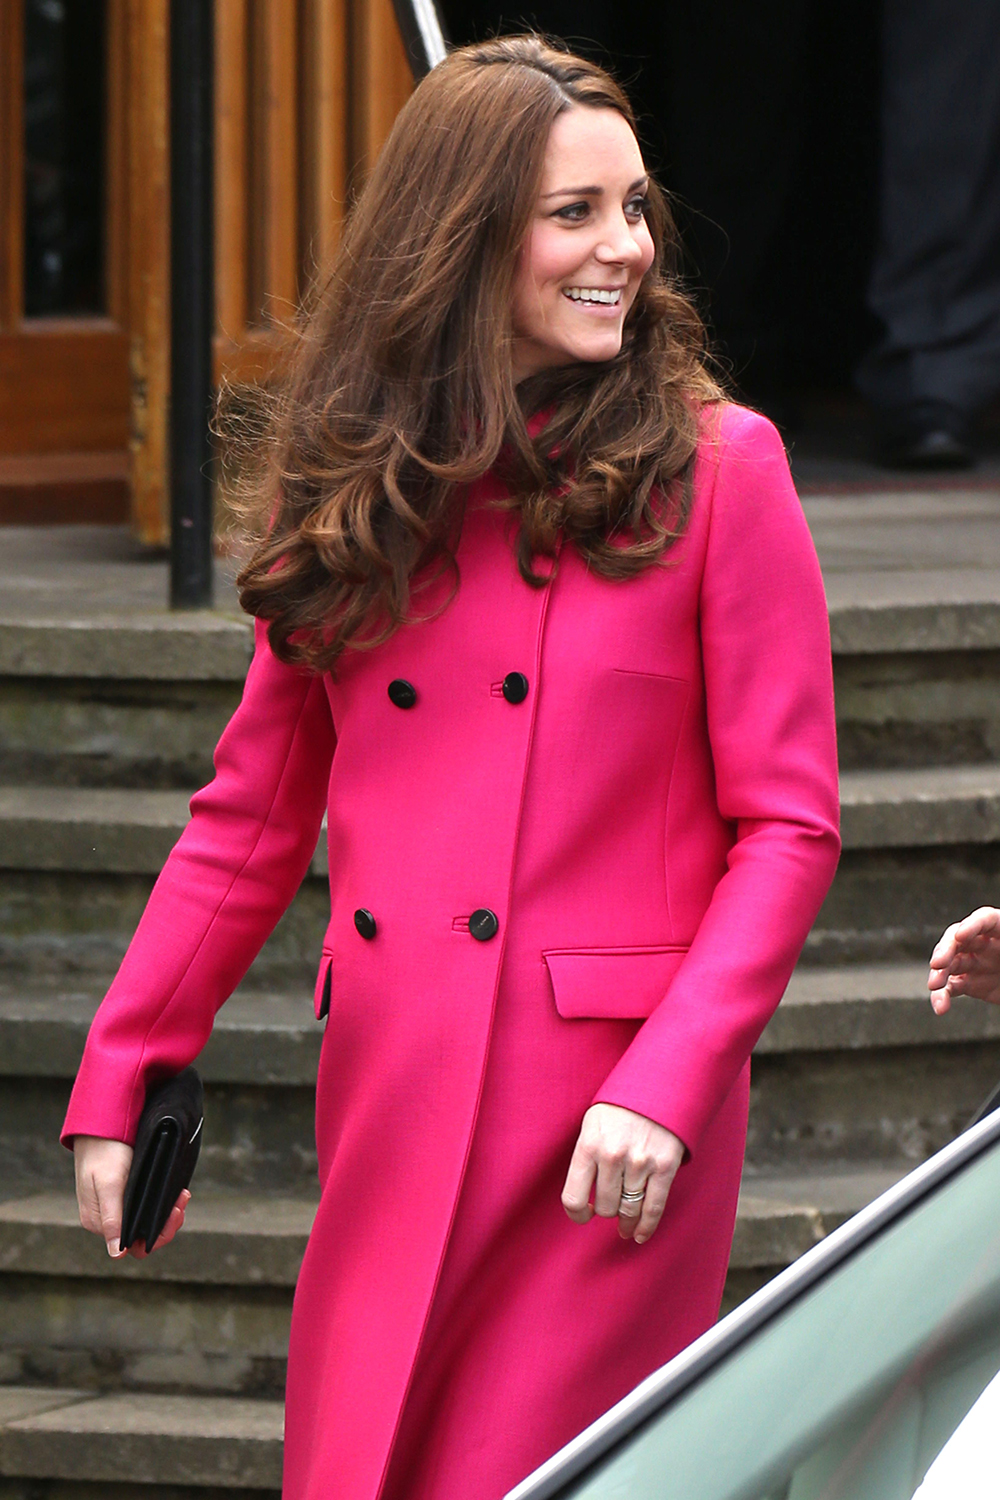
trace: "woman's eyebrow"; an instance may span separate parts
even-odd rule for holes
[[[601,186],[591,185],[592,186],[572,187],[559,189],[540,195],[543,200],[556,196],[601,196],[604,190]],[[646,186],[649,180],[647,173],[629,185],[627,192],[632,193]]]

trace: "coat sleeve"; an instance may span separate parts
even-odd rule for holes
[[[325,805],[335,737],[323,678],[279,663],[268,647],[265,630],[258,621],[255,652],[240,705],[223,734],[215,754],[216,777],[191,800],[191,819],[165,864],[120,969],[92,1024],[61,1137],[67,1145],[79,1133],[132,1142],[149,1081],[174,1074],[195,1059],[209,1036],[216,1011],[239,982],[297,890],[315,849]]]
[[[641,1028],[595,1098],[640,1112],[669,1128],[695,1153],[700,1136],[729,1093],[780,998],[835,872],[840,847],[836,742],[828,616],[819,565],[778,434],[764,417],[730,407],[721,422],[700,598],[700,625],[708,727],[719,812],[734,828],[734,841],[704,917],[665,998]]]

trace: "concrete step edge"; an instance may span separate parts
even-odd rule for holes
[[[317,1205],[311,1200],[250,1195],[226,1196],[199,1193],[195,1176],[194,1193],[183,1230],[170,1246],[141,1261],[131,1256],[112,1261],[99,1237],[82,1231],[73,1193],[49,1191],[0,1203],[0,1274],[82,1278],[90,1280],[166,1282],[224,1287],[294,1287]]]
[[[904,1176],[916,1163],[860,1164],[796,1175],[744,1172],[730,1264],[730,1271],[789,1265]]]
[[[759,1055],[913,1046],[928,1047],[1000,1039],[1000,1008],[962,996],[942,1018],[931,1010],[926,987],[927,965],[917,964],[798,966],[785,995],[754,1050]],[[196,1062],[207,1083],[262,1087],[314,1087],[324,1029],[315,1019],[309,993],[262,994],[239,991],[220,1009],[210,1040]],[[80,1064],[87,1033],[100,999],[101,989],[74,993],[58,988],[46,993],[14,987],[9,982],[0,989],[0,1077],[73,1079]]]
[[[958,600],[926,601],[860,600],[856,602],[835,602],[829,599],[829,614],[833,657],[907,654],[950,651],[956,652],[1000,649],[1000,600]]]
[[[1000,763],[983,765],[910,769],[848,771],[841,774],[841,830],[845,850],[965,844],[985,844],[1000,841]]]
[[[123,788],[89,788],[0,785],[0,868],[66,872],[157,875],[189,819],[190,791]],[[325,833],[321,835],[309,873],[324,878],[328,868]]]
[[[24,1387],[0,1387],[0,1476],[113,1483],[280,1490],[284,1413],[279,1402],[215,1396],[156,1396],[129,1393],[97,1394]]]
[[[99,1239],[80,1228],[73,1194],[49,1192],[0,1203],[0,1274],[151,1281],[222,1286],[294,1286],[316,1205],[305,1200],[199,1196],[196,1191],[183,1230],[172,1244],[145,1260],[111,1261]],[[787,1264],[894,1183],[910,1166],[859,1165],[799,1175],[748,1173],[744,1176],[731,1264],[735,1268]]]
[[[143,614],[111,614],[89,617],[0,619],[0,676],[168,681],[243,681],[252,649],[252,623],[240,616],[200,612],[181,615],[151,611]],[[936,576],[928,594],[923,578],[905,572],[874,574],[830,573],[826,580],[832,645],[835,656],[992,649],[1000,648],[1000,604],[993,574]]]
[[[253,632],[250,620],[206,612],[112,616],[85,619],[0,619],[0,676],[190,682],[199,681],[243,682],[252,652]]]
[[[793,974],[785,996],[754,1049],[757,1054],[833,1051],[908,1046],[935,1046],[1000,1039],[1000,1008],[966,997],[956,998],[946,1016],[937,1016],[930,1007],[926,963],[885,963],[824,966],[800,964]]]
[[[308,993],[258,994],[252,992],[235,994],[220,1011],[211,1036],[197,1063],[206,1082],[259,1086],[312,1087],[315,1083],[323,1032],[313,1013],[312,998]],[[0,1077],[73,1078],[78,1070],[86,1037],[100,998],[100,992],[38,994],[5,987],[0,994]]]
[[[188,792],[19,786],[0,786],[0,868],[84,872],[156,874],[188,821]],[[971,766],[843,772],[841,779],[842,812],[841,825],[845,850],[1000,842],[1000,763]],[[318,878],[327,874],[326,840],[322,835],[309,872]]]

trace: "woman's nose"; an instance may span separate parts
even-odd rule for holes
[[[638,244],[633,227],[623,216],[620,222],[608,226],[607,230],[595,252],[598,259],[603,262],[632,265],[642,259],[642,247]]]

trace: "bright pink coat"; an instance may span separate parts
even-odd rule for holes
[[[330,1005],[318,1081],[317,1118],[321,1202],[296,1293],[288,1376],[285,1500],[495,1500],[716,1318],[730,1248],[745,1135],[750,1050],[777,1003],[833,875],[838,853],[835,737],[827,618],[820,572],[777,433],[764,418],[732,406],[715,415],[697,461],[691,524],[665,564],[624,583],[595,577],[568,546],[548,587],[527,587],[513,565],[511,517],[489,505],[500,489],[492,475],[472,490],[459,549],[460,592],[439,617],[402,629],[378,650],[348,653],[333,681],[277,663],[261,630],[242,703],[218,745],[216,779],[192,800],[192,820],[169,859],[89,1039],[64,1131],[131,1140],[149,1078],[187,1065],[303,877],[328,810],[332,913],[317,985],[317,1007],[329,975]],[[644,1247],[619,1240],[614,1222],[570,1223],[559,1193],[584,1110],[596,1099],[635,1109],[673,1130],[689,1147],[660,1229]],[[477,942],[468,917],[485,906],[500,919],[496,937]],[[416,706],[401,710],[386,695],[396,677],[415,685]],[[528,677],[528,697],[512,704],[501,693],[508,672]],[[378,934],[366,941],[352,919],[358,907],[374,913]]]

